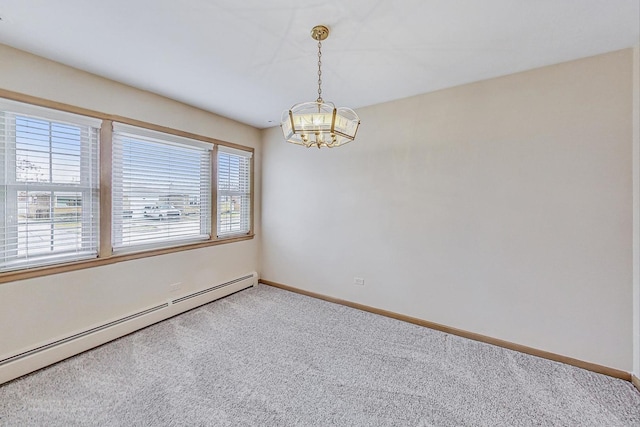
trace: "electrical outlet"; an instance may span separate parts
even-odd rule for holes
[[[355,285],[364,286],[364,278],[358,277],[354,277],[354,283]]]
[[[176,283],[170,284],[169,287],[170,292],[175,292],[181,289],[182,282],[178,282]]]

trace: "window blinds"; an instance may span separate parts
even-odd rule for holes
[[[250,232],[251,192],[250,160],[252,153],[223,146],[218,146],[218,178],[217,183],[218,187],[217,216],[217,237],[226,237],[236,234],[246,234]]]
[[[112,189],[112,242],[114,250],[136,250],[210,238],[211,229],[211,144],[195,140],[118,123],[114,123],[113,142]]]
[[[101,120],[7,100],[0,100],[0,213],[0,272],[96,257],[99,237],[98,227],[99,215],[98,140]]]

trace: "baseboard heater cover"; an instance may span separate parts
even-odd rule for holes
[[[0,360],[0,366],[4,365],[54,347],[106,329],[128,321],[168,307],[169,303],[165,303],[148,309],[96,327],[87,330],[70,336],[27,351],[2,360]]]
[[[172,300],[172,304],[176,304],[207,293],[232,285],[247,279],[255,278],[258,276],[255,274],[252,274],[239,278],[217,285],[211,287],[188,295]]]
[[[23,359],[51,349],[108,329],[124,323],[171,307],[175,304],[186,301],[213,291],[237,284],[248,279],[252,279],[252,282],[246,287],[257,286],[258,282],[258,274],[254,272],[248,275],[222,283],[176,299],[144,310],[98,326],[75,334],[6,358],[0,361],[0,367]],[[172,312],[168,317],[179,313]],[[190,309],[187,307],[185,311]]]

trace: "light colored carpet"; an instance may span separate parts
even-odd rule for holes
[[[0,426],[179,426],[504,426],[640,426],[640,395],[630,383],[576,368],[265,286],[260,285],[155,325],[0,387]]]

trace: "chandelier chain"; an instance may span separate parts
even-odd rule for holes
[[[321,86],[322,82],[322,77],[321,64],[322,66],[321,57],[322,55],[321,50],[321,46],[322,44],[320,40],[320,36],[319,33],[317,37],[318,43],[318,97],[317,102],[319,103],[323,103],[322,94],[322,90]]]

